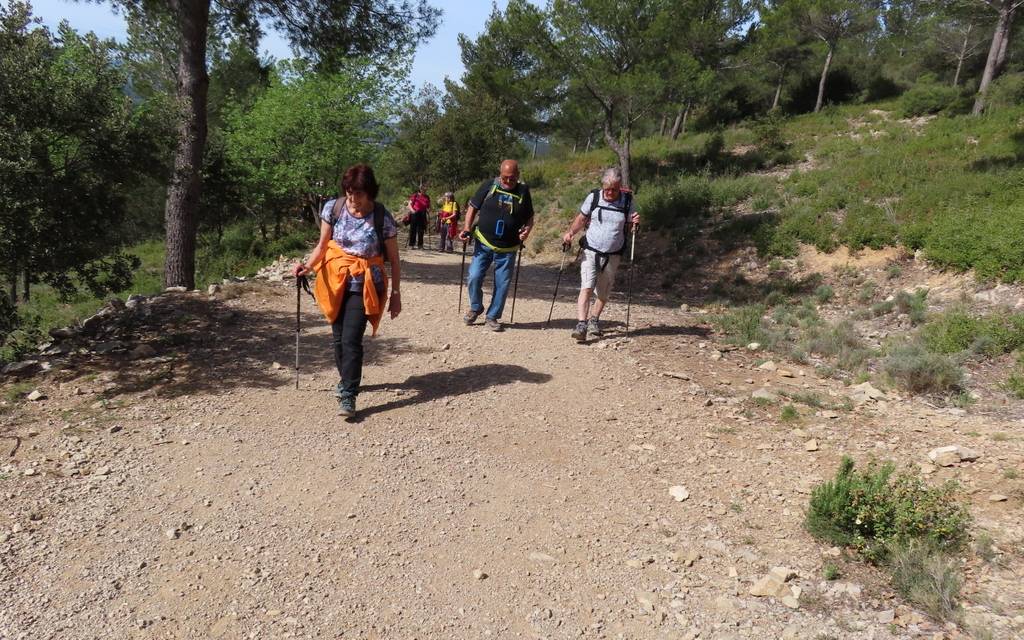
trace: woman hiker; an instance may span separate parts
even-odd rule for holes
[[[368,320],[375,336],[384,311],[388,280],[384,267],[385,258],[390,264],[391,292],[387,299],[387,310],[393,320],[401,311],[400,284],[400,267],[395,220],[382,204],[375,201],[379,190],[373,171],[368,165],[358,164],[349,168],[342,177],[341,186],[344,196],[326,202],[321,213],[320,237],[307,262],[295,264],[292,271],[296,277],[316,271],[315,295],[321,309],[332,327],[335,361],[340,377],[335,392],[342,416],[353,417],[356,411],[355,402],[360,388],[363,360],[363,338]]]

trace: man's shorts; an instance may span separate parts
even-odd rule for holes
[[[595,259],[596,253],[589,249],[584,249],[581,265],[581,288],[594,289],[598,299],[607,300],[610,295],[615,280],[616,272],[621,260],[621,255],[617,254],[607,256],[607,263],[603,270],[599,270],[599,265]]]

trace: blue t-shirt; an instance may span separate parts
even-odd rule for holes
[[[325,203],[320,215],[321,219],[332,226],[332,238],[346,253],[364,258],[372,258],[380,255],[380,246],[373,223],[373,214],[369,213],[360,218],[351,214],[347,208],[347,204],[343,202],[339,218],[335,219],[333,212],[335,200],[331,199]],[[396,237],[398,233],[397,225],[391,213],[384,209],[383,226],[383,233],[385,240]],[[378,266],[372,266],[371,273],[376,287],[381,291],[384,286],[383,270]],[[363,276],[350,278],[349,290],[358,291],[363,289]]]

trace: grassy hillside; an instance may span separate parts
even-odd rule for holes
[[[980,278],[1024,281],[1024,107],[1007,108],[981,118],[966,116],[900,119],[898,102],[835,108],[785,121],[767,121],[718,133],[690,135],[673,142],[662,139],[642,139],[635,144],[634,181],[638,186],[637,202],[651,228],[668,234],[683,251],[696,221],[717,214],[732,221],[718,232],[727,240],[754,243],[762,255],[794,256],[801,242],[828,252],[843,244],[855,249],[899,244],[918,250],[939,266],[963,270],[974,269]],[[523,172],[544,215],[531,249],[553,242],[586,192],[595,185],[601,169],[614,161],[611,153],[601,150],[568,158],[526,162]]]

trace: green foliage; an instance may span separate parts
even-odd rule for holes
[[[904,290],[897,293],[893,301],[894,307],[902,314],[906,314],[910,320],[912,325],[918,325],[925,321],[927,312],[927,306],[926,299],[929,291],[923,287],[911,292]]]
[[[839,579],[842,575],[842,574],[838,566],[832,563],[828,563],[824,565],[822,573],[824,579],[828,581],[833,581]]]
[[[1024,73],[1004,73],[993,82],[988,91],[988,108],[993,109],[1017,107],[1024,104]]]
[[[912,117],[935,114],[944,111],[955,103],[960,96],[960,92],[957,88],[932,82],[920,82],[903,94],[900,100],[902,117]]]
[[[781,409],[780,419],[785,422],[791,422],[795,421],[799,419],[799,413],[796,408],[796,407],[791,404],[787,404]]]
[[[730,310],[713,318],[713,322],[717,328],[737,343],[746,344],[753,342],[767,343],[768,339],[767,329],[764,319],[765,308],[760,305],[749,305]]]
[[[124,242],[123,226],[127,210],[126,195],[145,173],[160,166],[154,159],[160,127],[146,108],[136,108],[122,90],[127,80],[114,58],[113,45],[90,34],[81,36],[62,23],[56,35],[33,22],[28,5],[16,2],[0,8],[0,107],[4,122],[0,132],[0,277],[11,284],[28,272],[29,284],[43,280],[69,298],[80,283],[102,294],[120,286],[133,265],[132,258],[117,251]]]
[[[888,553],[888,567],[894,588],[905,598],[939,621],[958,621],[963,613],[958,601],[963,580],[959,561],[944,550],[927,541],[911,541],[892,546]]]
[[[241,204],[259,221],[277,220],[288,210],[300,209],[304,203],[317,202],[319,195],[336,193],[341,173],[356,162],[372,162],[387,132],[381,124],[391,113],[387,95],[389,85],[384,79],[364,77],[352,70],[328,75],[315,73],[298,63],[281,63],[275,80],[247,111],[236,105],[227,115],[227,156],[241,183]]]
[[[976,353],[992,357],[1024,348],[1024,313],[998,312],[983,316],[971,314],[964,308],[955,308],[935,316],[922,328],[922,338],[928,349],[936,353],[951,354],[969,350]]]
[[[814,292],[814,299],[819,304],[825,304],[834,298],[834,289],[829,285],[820,285]]]
[[[892,545],[925,542],[938,548],[954,550],[961,548],[966,541],[970,517],[966,507],[957,501],[957,488],[953,483],[934,488],[926,486],[917,475],[908,471],[896,473],[893,464],[871,464],[861,471],[855,470],[852,458],[844,457],[834,478],[813,489],[804,525],[812,535],[833,544],[854,547],[872,561],[883,561]]]
[[[912,393],[945,393],[955,390],[962,384],[963,372],[960,367],[947,356],[931,352],[918,343],[909,343],[892,348],[882,365],[882,369],[895,384]]]

